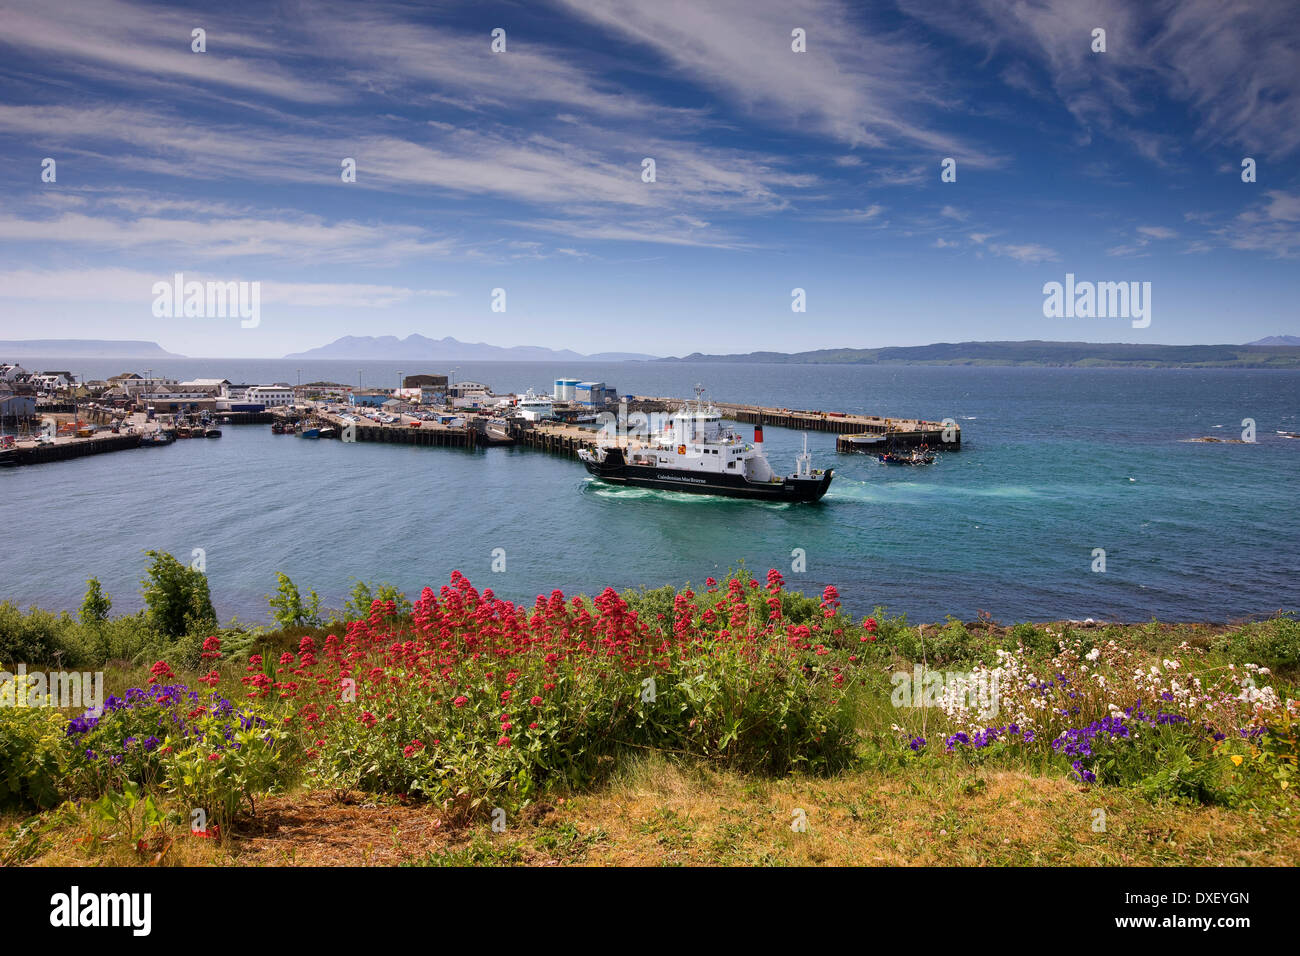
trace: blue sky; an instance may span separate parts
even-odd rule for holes
[[[854,4],[805,0],[560,0],[530,3],[230,3],[213,12],[180,4],[69,0],[0,6],[0,338],[135,338],[192,356],[274,357],[350,334],[443,335],[495,344],[672,354],[1028,338],[1179,343],[1242,342],[1274,333],[1300,334],[1300,8],[1291,3],[925,0]],[[1152,324],[1139,330],[1124,319],[1044,319],[1042,286],[1070,272],[1082,280],[1151,282]],[[179,272],[192,280],[261,282],[261,324],[242,329],[237,318],[154,318],[152,284]],[[1242,157],[1257,160],[1257,182],[1241,182]],[[341,182],[343,158],[357,159],[357,182]],[[957,181],[940,182],[943,158],[956,159]],[[806,290],[807,313],[790,311],[794,287]],[[207,53],[191,52],[193,28],[205,29]],[[490,311],[493,288],[506,289],[506,312]],[[41,182],[43,158],[56,159],[56,182]],[[807,53],[791,51],[793,29],[805,30]],[[1106,29],[1106,52],[1092,53],[1094,28]],[[655,158],[656,182],[642,182],[643,158]],[[493,29],[505,29],[506,52],[491,52]]]

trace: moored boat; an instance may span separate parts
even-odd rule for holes
[[[141,437],[140,444],[141,447],[156,447],[170,444],[175,440],[176,436],[175,432],[168,430],[159,429],[145,432]]]

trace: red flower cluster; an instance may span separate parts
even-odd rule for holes
[[[169,665],[164,661],[158,661],[152,666],[150,671],[151,675],[147,683],[151,685],[161,681],[170,681],[175,679],[174,675]]]

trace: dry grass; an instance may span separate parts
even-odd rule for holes
[[[37,853],[25,862],[34,865],[590,865],[613,866],[729,865],[883,865],[1172,866],[1244,865],[1293,866],[1300,862],[1300,825],[1294,813],[1262,813],[1147,801],[1133,791],[1111,788],[1088,789],[1067,780],[961,767],[862,772],[829,779],[757,779],[685,766],[656,756],[628,766],[618,778],[599,791],[534,805],[495,834],[488,820],[469,827],[449,828],[434,807],[318,790],[268,800],[236,836],[221,843],[196,839],[178,829],[160,859],[152,845],[144,852],[92,825],[81,812],[68,809],[50,816]],[[1093,832],[1096,809],[1106,811],[1106,832]],[[806,832],[795,832],[791,825],[800,809],[807,819]]]

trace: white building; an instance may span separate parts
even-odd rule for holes
[[[267,407],[291,406],[295,404],[294,389],[286,384],[253,386],[246,389],[245,400],[249,403],[262,404]]]
[[[177,387],[179,391],[194,392],[205,392],[214,397],[229,398],[230,381],[223,379],[196,379],[191,381],[181,382]]]
[[[110,385],[124,389],[130,395],[134,397],[143,392],[153,392],[170,390],[180,384],[178,380],[161,377],[146,377],[133,373],[127,373],[108,379]]]
[[[38,390],[47,393],[53,393],[65,390],[76,384],[75,376],[65,371],[47,371],[31,375],[30,382],[35,385]]]
[[[0,381],[11,383],[25,377],[30,374],[18,364],[0,364]]]

